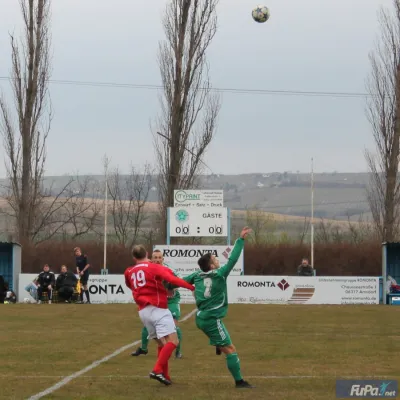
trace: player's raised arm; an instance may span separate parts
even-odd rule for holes
[[[174,275],[172,271],[170,269],[163,266],[157,266],[156,269],[156,273],[159,277],[177,287],[180,287],[185,288],[189,290],[194,291],[195,287],[184,280],[175,276]]]
[[[185,281],[191,284],[195,283],[194,282],[194,278],[196,275],[196,273],[194,273],[192,274],[181,278]],[[168,288],[172,290],[176,289],[178,286],[170,284],[169,286],[168,284]]]
[[[183,277],[182,279],[191,284],[195,283],[194,282],[194,279],[197,274],[195,273],[191,273],[193,274]]]
[[[244,247],[244,243],[245,239],[251,231],[251,229],[247,227],[246,227],[241,230],[240,238],[236,240],[234,247],[230,256],[227,263],[219,269],[218,273],[223,276],[226,277],[228,276],[236,264],[239,258]]]

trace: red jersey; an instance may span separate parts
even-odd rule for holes
[[[132,290],[133,297],[140,310],[144,308],[148,305],[152,305],[159,308],[167,309],[168,304],[167,291],[162,281],[166,281],[174,285],[194,291],[194,286],[175,276],[170,269],[162,265],[156,264],[146,261],[126,269],[124,274],[126,286]]]

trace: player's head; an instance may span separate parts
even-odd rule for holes
[[[207,253],[198,259],[198,264],[200,268],[203,272],[208,272],[208,271],[217,269],[221,266],[220,265],[218,258],[210,253]]]
[[[43,268],[44,273],[45,272],[49,272],[50,268],[48,264],[45,264]]]
[[[161,250],[156,249],[156,250],[153,251],[151,260],[153,263],[163,265],[164,259],[163,254]]]
[[[135,262],[143,261],[143,260],[147,259],[148,255],[146,248],[142,245],[135,245],[132,250],[132,256]]]
[[[76,256],[78,257],[82,255],[82,252],[80,247],[75,247],[74,250],[75,257]]]
[[[61,268],[61,273],[66,273],[67,271],[67,267],[64,265],[62,265]]]

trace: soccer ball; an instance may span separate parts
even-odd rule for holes
[[[252,16],[255,21],[259,23],[263,23],[267,21],[269,19],[270,15],[269,9],[265,6],[259,5],[252,11]]]

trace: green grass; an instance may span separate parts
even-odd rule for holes
[[[152,399],[197,400],[221,399],[324,400],[335,399],[335,377],[373,377],[400,378],[400,364],[396,361],[400,353],[399,308],[386,306],[317,306],[235,305],[230,307],[229,314],[225,321],[240,356],[243,376],[258,387],[251,391],[239,391],[234,388],[223,358],[215,356],[214,348],[208,346],[207,338],[197,330],[193,317],[182,323],[183,339],[182,348],[184,359],[170,361],[171,374],[175,383],[170,387],[165,387],[147,377],[155,361],[156,347],[150,343],[149,355],[132,358],[129,350],[104,363],[51,394],[45,399],[89,399],[104,400],[133,399],[148,400]],[[0,333],[0,399],[26,399],[58,382],[64,376],[74,373],[125,345],[140,338],[141,325],[134,305],[12,305],[0,307],[2,326]],[[183,316],[192,310],[193,306],[182,306]]]

